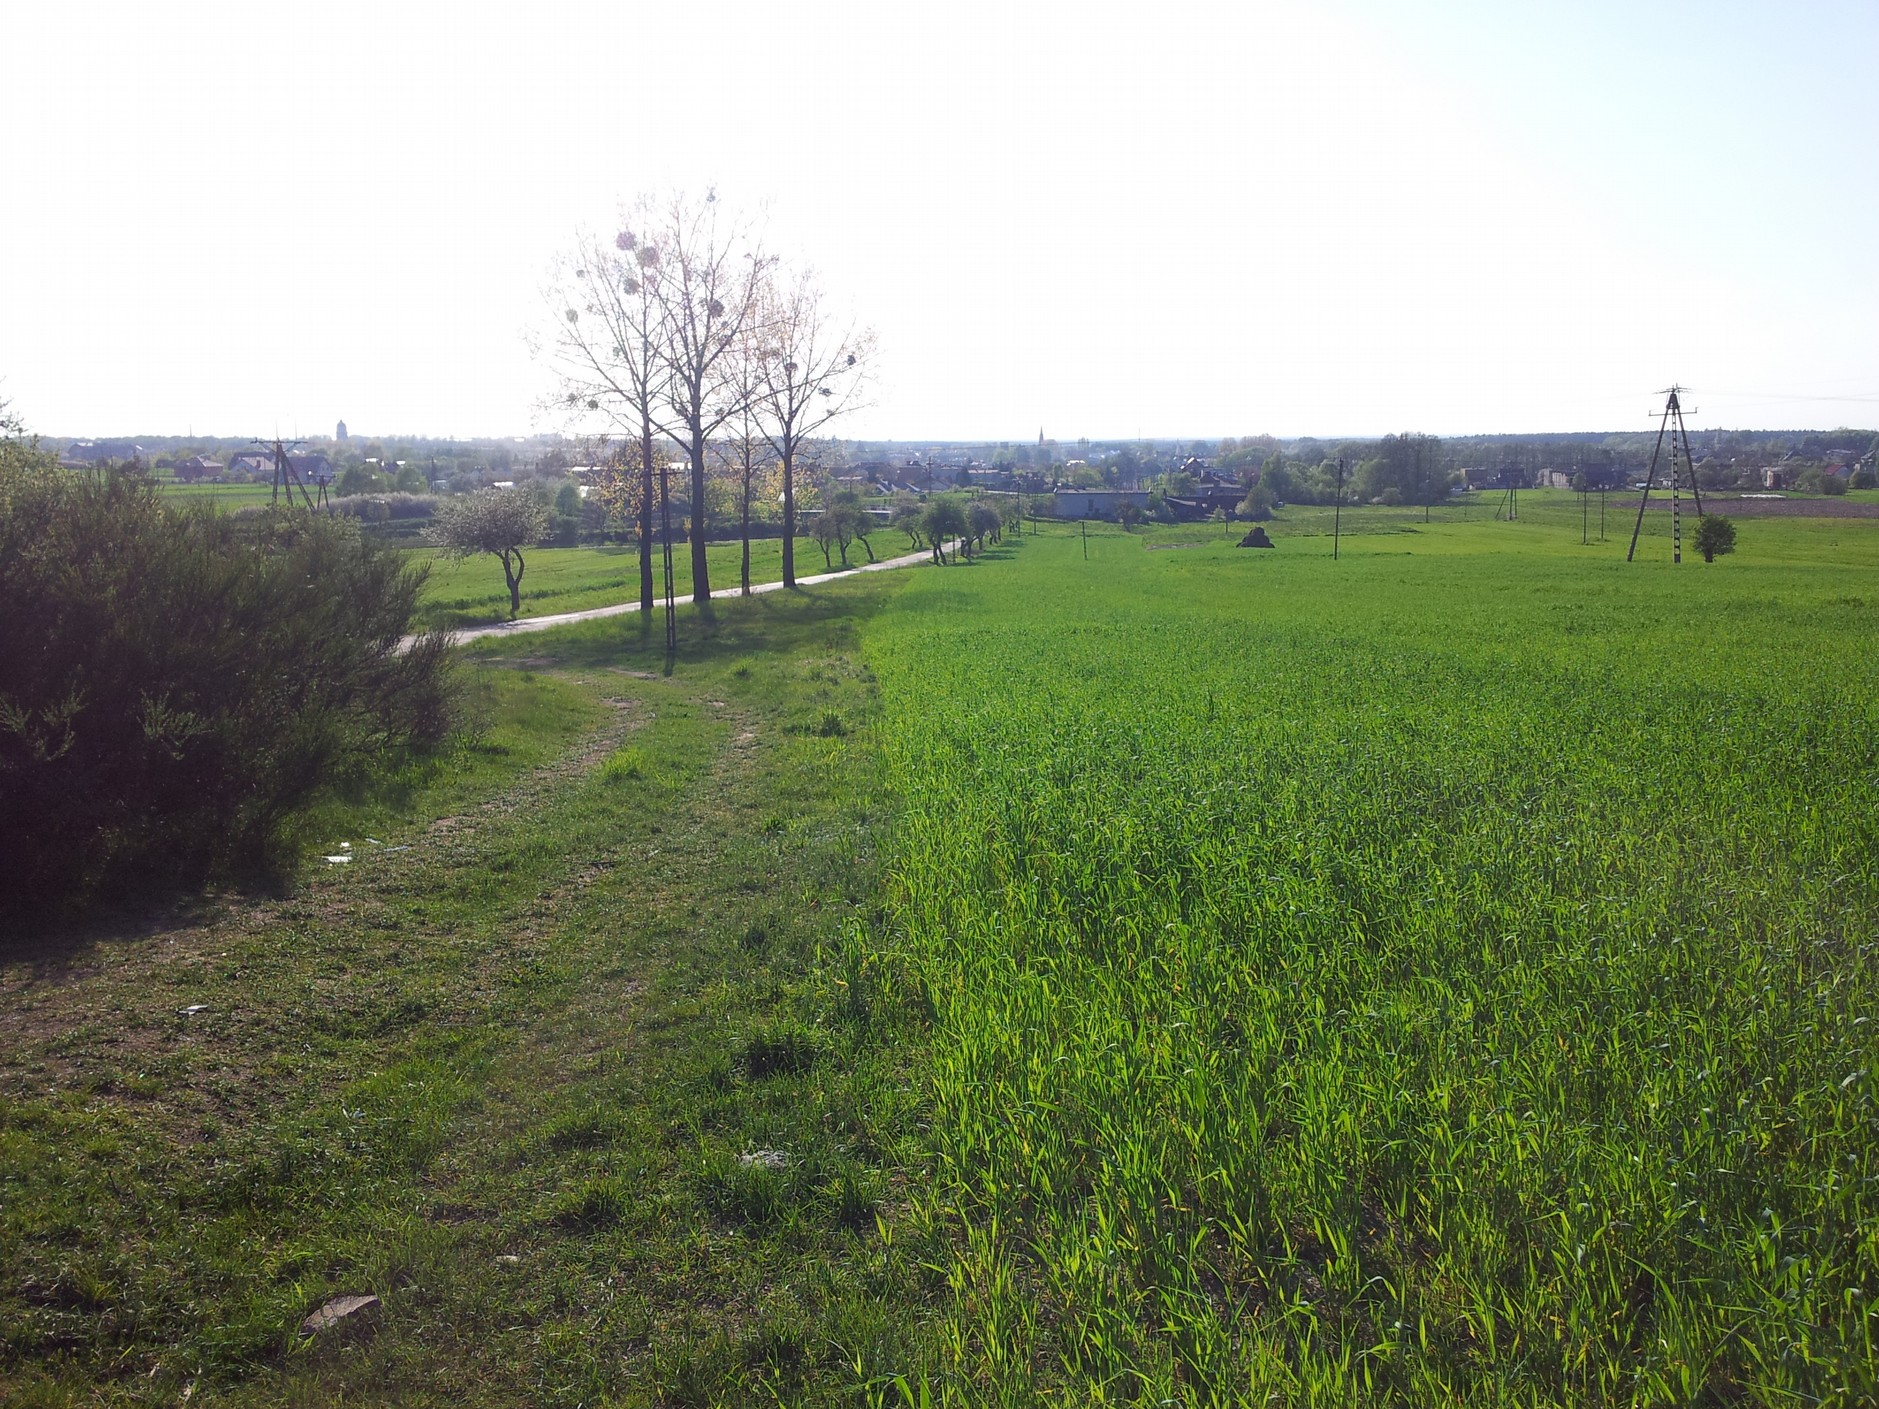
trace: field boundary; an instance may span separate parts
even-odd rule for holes
[[[450,644],[457,645],[479,639],[545,630],[564,625],[635,613],[641,610],[636,600],[602,607],[514,620],[487,626],[450,629],[447,633]],[[904,568],[931,561],[931,551],[924,549],[880,561],[798,578],[795,585],[800,587],[817,585],[859,574]],[[785,583],[778,580],[751,585],[749,596],[784,590]],[[715,589],[709,594],[712,600],[742,598],[745,594],[739,586]],[[408,649],[418,638],[414,635],[402,639],[401,649]],[[957,541],[946,546],[948,552],[958,552]]]

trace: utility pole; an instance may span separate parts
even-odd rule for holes
[[[290,509],[294,503],[294,491],[298,489],[308,509],[315,507],[312,495],[301,481],[292,463],[289,447],[297,448],[304,443],[298,440],[284,442],[277,436],[271,443],[273,466],[271,504],[277,504],[284,490]],[[268,441],[256,440],[256,444],[264,448],[270,447]]]
[[[660,490],[662,522],[663,579],[665,591],[664,619],[665,623],[667,672],[672,669],[676,654],[676,629],[669,482],[669,464],[662,459],[660,467]]]
[[[1087,536],[1087,522],[1080,520],[1079,524],[1081,532],[1083,559],[1088,561]]]
[[[1340,457],[1337,463],[1336,489],[1334,499],[1334,561],[1338,559],[1341,534],[1341,505],[1346,464],[1345,458]]]
[[[1671,434],[1671,456],[1670,479],[1672,517],[1673,563],[1681,563],[1681,512],[1680,489],[1686,465],[1690,489],[1699,517],[1703,512],[1700,489],[1696,482],[1693,459],[1680,401],[1680,393],[1684,388],[1673,384],[1666,392],[1667,398],[1639,506],[1633,534],[1627,554],[1627,563],[1633,560],[1666,434]]]

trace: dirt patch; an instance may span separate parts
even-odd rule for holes
[[[1180,543],[1144,544],[1145,551],[1158,551],[1203,548],[1209,546],[1206,542],[1184,542]]]

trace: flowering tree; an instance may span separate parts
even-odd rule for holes
[[[538,495],[525,491],[492,488],[441,500],[426,536],[449,556],[460,558],[487,552],[501,560],[511,600],[511,620],[519,614],[519,589],[526,565],[522,548],[534,546],[547,530],[549,519],[548,506]]]
[[[652,501],[649,478],[643,472],[638,447],[621,442],[602,442],[589,460],[591,467],[588,480],[589,500],[601,508],[606,522],[616,521],[633,526],[636,537],[649,521]],[[650,563],[649,544],[641,542],[642,563]]]

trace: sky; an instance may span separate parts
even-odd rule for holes
[[[1879,423],[1879,5],[1870,0],[1570,0],[1071,3],[841,0],[570,3],[6,0],[0,107],[0,395],[30,428],[53,435],[332,433],[486,436],[559,429],[551,374],[528,347],[561,308],[546,290],[553,260],[643,192],[707,189],[758,224],[767,250],[815,268],[833,303],[876,330],[880,351],[870,403],[833,429],[849,436],[914,440],[1643,430],[1670,382],[1687,385],[1691,427],[1818,428]]]

